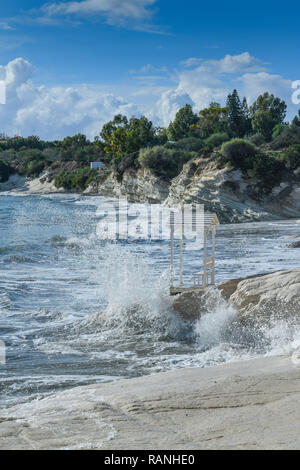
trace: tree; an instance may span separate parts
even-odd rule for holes
[[[217,133],[224,132],[228,131],[227,117],[228,113],[228,107],[221,107],[219,103],[213,102],[208,107],[199,112],[200,117],[199,121],[191,127],[200,138],[205,139],[212,134]]]
[[[155,137],[155,130],[151,122],[144,115],[140,118],[133,117],[128,121],[127,116],[116,115],[113,120],[104,125],[99,136],[103,139],[105,152],[113,157],[121,157],[137,151],[141,148],[151,143]]]
[[[121,155],[125,149],[125,144],[128,127],[129,123],[127,117],[120,114],[115,115],[114,119],[103,125],[100,136],[103,140],[104,144],[104,149],[107,154],[111,154],[115,156]]]
[[[295,116],[292,121],[291,125],[296,127],[300,127],[300,109],[298,112],[298,115]]]
[[[80,133],[71,137],[69,136],[62,140],[64,141],[58,141],[57,144],[57,148],[60,150],[62,157],[63,160],[75,160],[76,154],[78,160],[79,150],[82,149],[90,144],[85,135]]]
[[[250,108],[250,111],[252,119],[252,126],[255,132],[261,133],[269,142],[272,138],[272,134],[274,127],[278,124],[283,123],[286,115],[287,106],[285,102],[272,94],[266,92],[262,95],[260,95]]]
[[[176,113],[174,121],[170,123],[167,131],[169,140],[173,140],[176,141],[186,137],[190,136],[191,132],[191,127],[197,123],[199,119],[197,115],[193,111],[191,105],[187,104],[182,108]]]
[[[252,129],[251,116],[249,107],[247,101],[246,97],[244,97],[242,103],[243,124],[244,125],[243,134],[244,135],[248,135],[246,134],[251,133]]]
[[[232,93],[228,95],[227,99],[228,117],[228,125],[231,135],[238,137],[243,137],[251,128],[251,124],[250,115],[248,107],[246,98],[244,97],[242,103],[239,97],[238,93],[235,88]]]

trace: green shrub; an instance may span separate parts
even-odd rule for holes
[[[261,189],[262,192],[267,192],[271,190],[275,186],[280,183],[282,174],[284,167],[283,163],[276,158],[270,154],[259,152],[255,157],[253,161],[253,172],[254,176],[262,181],[263,185]]]
[[[204,147],[204,141],[198,138],[192,137],[187,137],[173,143],[169,142],[165,144],[166,147],[172,149],[178,149],[187,151],[192,152],[196,152],[200,150]]]
[[[274,140],[278,137],[283,133],[287,126],[286,124],[280,123],[273,128],[272,136],[272,140]]]
[[[145,148],[140,150],[139,159],[138,159],[141,166],[151,169],[156,175],[164,177],[169,179],[173,178],[179,174],[184,164],[189,160],[195,156],[195,154],[190,152],[185,151],[178,149],[169,149],[160,145],[155,147],[151,147]]]
[[[55,186],[58,188],[63,188],[67,190],[77,190],[81,191],[86,189],[91,182],[97,175],[97,171],[89,168],[80,168],[70,172],[61,172],[56,176],[55,181]]]
[[[234,166],[243,170],[247,170],[253,168],[253,159],[258,152],[258,149],[252,144],[243,139],[235,138],[226,143],[222,145],[221,153],[223,158],[223,162],[230,163]]]
[[[223,163],[229,162],[236,168],[238,168],[244,171],[251,171],[252,176],[260,180],[262,183],[260,190],[261,193],[267,193],[277,184],[281,181],[281,175],[284,168],[283,163],[270,153],[266,154],[249,142],[239,139],[234,139],[227,143],[223,144],[220,157],[219,157]]]
[[[270,147],[275,150],[276,150],[288,147],[294,144],[300,144],[300,127],[296,126],[285,126],[285,127],[281,133],[270,143]]]
[[[258,147],[266,143],[265,137],[262,134],[258,133],[257,133],[250,136],[249,136],[247,140],[254,145]]]
[[[26,172],[27,176],[37,176],[44,170],[46,162],[42,160],[42,161],[33,160],[28,163],[27,166]]]
[[[292,169],[293,170],[299,167],[300,167],[300,145],[298,144],[294,144],[289,147],[282,153],[280,157],[281,161],[285,164],[288,169]]]
[[[8,181],[9,178],[14,172],[13,168],[9,165],[1,161],[0,162],[0,183]]]
[[[215,133],[208,137],[205,141],[206,146],[213,148],[221,146],[223,143],[228,141],[229,139],[229,137],[227,133],[223,132],[224,133]]]

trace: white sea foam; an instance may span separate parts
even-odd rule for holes
[[[246,328],[240,324],[233,308],[218,295],[207,295],[207,312],[197,323],[184,322],[172,308],[172,300],[168,293],[169,246],[167,242],[146,243],[142,241],[129,240],[119,243],[100,241],[96,234],[97,219],[95,206],[115,202],[90,197],[55,195],[19,199],[0,197],[0,218],[5,215],[5,221],[1,224],[0,253],[0,328],[9,344],[8,364],[14,366],[0,371],[2,384],[6,384],[0,400],[7,403],[20,401],[78,384],[142,375],[182,367],[205,366],[263,355],[290,353],[299,347],[300,329],[298,323],[286,320],[284,315],[275,315],[273,324],[268,329],[258,325]],[[216,250],[217,268],[217,281],[297,266],[297,260],[293,250],[288,251],[279,243],[285,235],[293,236],[299,234],[299,227],[293,222],[277,223],[273,226],[263,223],[219,227]],[[186,280],[198,266],[201,253],[185,253],[184,263]],[[9,255],[25,257],[17,262],[7,259],[6,246],[10,247]],[[9,378],[16,384],[15,388],[3,379]]]

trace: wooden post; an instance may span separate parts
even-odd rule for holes
[[[171,270],[170,274],[171,278],[171,286],[173,289],[174,285],[174,226],[172,223],[171,228],[171,262],[170,266]]]
[[[216,229],[217,228],[213,227],[212,232],[212,266],[211,277],[211,281],[212,285],[215,285],[215,241]]]
[[[206,287],[207,285],[207,230],[205,226],[204,228],[204,236],[203,255],[203,287]]]
[[[183,287],[183,223],[181,220],[181,225],[180,242],[180,287]]]

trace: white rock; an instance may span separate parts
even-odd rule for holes
[[[53,395],[45,399],[0,411],[0,449],[103,449],[110,450],[133,449],[187,449],[300,449],[300,368],[288,357],[270,357],[199,369],[184,369],[113,383],[80,387]]]

